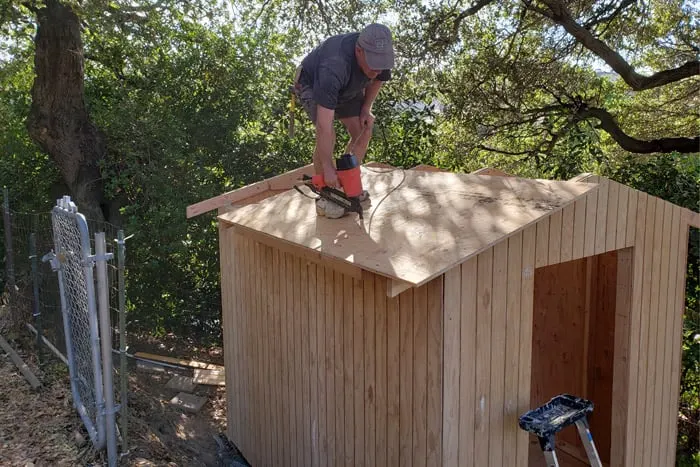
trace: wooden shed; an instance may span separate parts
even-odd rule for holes
[[[562,392],[592,399],[596,408],[589,420],[603,462],[612,466],[669,466],[674,465],[688,225],[700,225],[698,214],[615,182],[587,174],[568,181],[523,179],[488,170],[473,174],[448,173],[428,167],[406,170],[368,164],[361,175],[373,198],[362,222],[355,214],[334,220],[316,217],[313,201],[290,189],[301,173],[311,173],[310,165],[188,207],[188,218],[218,208],[228,419],[227,434],[253,466],[541,466],[545,463],[536,441],[518,427],[518,416]],[[586,458],[573,426],[557,436],[561,465],[581,466]]]

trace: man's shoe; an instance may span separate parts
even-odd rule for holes
[[[358,197],[359,201],[362,203],[368,200],[370,196],[368,191],[365,190],[364,189]]]
[[[316,211],[318,216],[324,216],[330,219],[335,219],[343,217],[346,213],[346,209],[332,202],[330,202],[324,198],[319,198],[321,199],[316,200]]]

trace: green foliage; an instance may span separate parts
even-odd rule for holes
[[[310,162],[314,144],[313,128],[299,107],[291,117],[289,87],[297,61],[326,35],[355,30],[368,22],[383,19],[393,22],[399,56],[393,80],[384,86],[373,109],[377,119],[367,158],[404,167],[426,164],[467,172],[491,165],[516,175],[566,180],[583,172],[599,173],[695,211],[700,211],[700,172],[698,155],[630,155],[593,119],[577,118],[583,104],[607,109],[626,133],[642,140],[697,134],[699,79],[695,77],[642,92],[634,92],[615,75],[599,73],[600,61],[547,19],[514,0],[498,1],[455,23],[460,11],[450,5],[412,0],[391,3],[254,1],[247,2],[207,0],[143,2],[99,0],[70,3],[82,20],[85,51],[85,93],[92,119],[105,134],[108,152],[101,168],[110,205],[109,220],[135,236],[127,243],[129,327],[157,334],[172,332],[210,340],[220,340],[220,296],[217,225],[213,212],[186,220],[186,206]],[[34,11],[42,2],[0,0],[0,184],[9,186],[15,210],[47,210],[63,192],[56,167],[29,139],[24,124],[31,101]],[[633,3],[613,18],[588,27],[643,72],[674,67],[688,59],[694,43],[699,43],[695,2],[653,0]],[[682,397],[686,417],[697,416],[700,345],[692,340],[700,327],[698,312],[698,231],[691,232],[684,337]],[[582,23],[604,16],[609,2],[571,2],[572,14]],[[338,131],[338,149],[348,141],[344,131]],[[288,136],[289,118],[294,118],[295,137]],[[680,440],[691,450],[692,436]]]

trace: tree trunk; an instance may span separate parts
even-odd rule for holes
[[[105,154],[104,137],[96,126],[91,122],[84,97],[84,62],[80,23],[78,18],[71,8],[57,0],[45,0],[45,6],[37,11],[38,28],[35,40],[35,78],[32,90],[32,105],[27,121],[27,129],[32,138],[55,162],[70,193],[80,212],[90,219],[104,220],[103,204],[104,198],[103,184],[98,164]]]

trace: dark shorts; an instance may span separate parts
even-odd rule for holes
[[[312,122],[315,124],[316,120],[316,115],[317,105],[313,98],[313,90],[311,86],[297,79],[293,88],[295,94],[297,99],[301,104]],[[341,103],[336,107],[334,117],[336,119],[342,119],[350,117],[359,117],[364,99],[360,94],[357,98]]]

